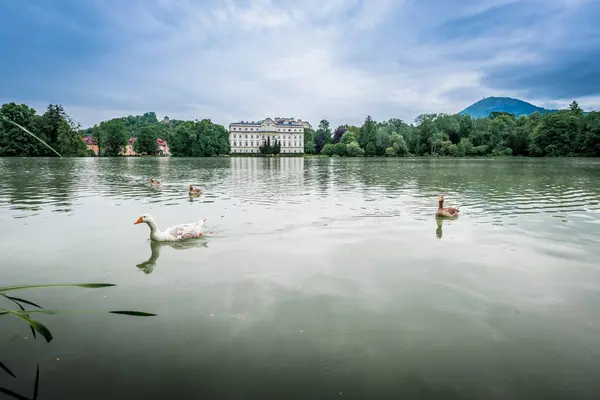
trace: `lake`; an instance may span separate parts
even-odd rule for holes
[[[105,282],[118,286],[104,289],[42,288],[12,293],[52,309],[137,310],[159,314],[146,319],[98,312],[38,316],[54,335],[52,343],[33,339],[28,326],[13,316],[0,316],[0,358],[17,376],[16,380],[0,370],[0,385],[31,397],[37,363],[40,367],[40,399],[330,399],[598,399],[600,393],[600,159],[422,159],[226,158],[202,159],[150,158],[0,159],[0,285]],[[142,213],[151,213],[160,228],[207,218],[207,239],[181,247],[150,244],[148,226],[133,224]],[[461,207],[460,218],[440,223],[434,218],[438,194],[444,193],[447,205]],[[191,201],[186,192],[188,183],[203,187],[205,194]],[[147,184],[148,176],[164,182],[156,189]]]

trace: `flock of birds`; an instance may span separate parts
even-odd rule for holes
[[[142,214],[133,224],[146,223],[150,229],[150,240],[158,242],[178,242],[187,240],[204,238],[204,231],[206,219],[200,221],[172,226],[162,231],[158,227],[153,217],[148,214]],[[436,217],[453,219],[458,217],[459,209],[454,207],[444,207],[444,195],[438,196],[438,208],[436,212]],[[189,197],[197,197],[202,194],[202,190],[189,184],[188,193]],[[155,187],[160,186],[162,182],[149,178],[150,184]]]

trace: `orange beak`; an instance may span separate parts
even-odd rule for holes
[[[143,222],[142,217],[139,217],[134,224],[138,224]]]

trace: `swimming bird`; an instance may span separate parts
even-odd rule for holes
[[[444,201],[444,197],[445,196],[441,195],[438,198],[438,208],[436,212],[436,216],[440,217],[444,217],[448,218],[457,217],[459,212],[459,208],[450,207],[444,208],[443,205]]]
[[[188,193],[190,196],[194,196],[194,197],[198,196],[202,194],[202,190],[199,188],[194,188],[193,185],[189,185],[189,189]]]
[[[146,223],[150,229],[150,239],[159,242],[173,242],[182,241],[190,239],[198,239],[204,237],[204,224],[206,219],[196,222],[184,224],[176,225],[168,228],[163,231],[159,230],[153,217],[148,214],[143,214],[133,223],[135,224]]]

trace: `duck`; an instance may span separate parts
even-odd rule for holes
[[[157,180],[152,179],[154,178],[149,178],[149,182],[152,184],[150,185],[157,186],[161,184],[161,182]]]
[[[163,231],[159,230],[153,217],[148,214],[143,214],[133,223],[135,224],[146,223],[150,229],[150,240],[158,242],[178,242],[190,239],[198,239],[204,237],[204,226],[206,219],[191,223],[177,225],[167,228]]]
[[[438,198],[438,208],[436,212],[436,216],[439,217],[443,217],[450,218],[457,217],[459,213],[459,209],[458,208],[450,207],[444,208],[443,205],[444,201],[444,197],[445,196],[441,195]]]
[[[194,188],[193,185],[189,185],[189,189],[188,194],[191,196],[198,196],[202,194],[202,190],[199,188]]]

